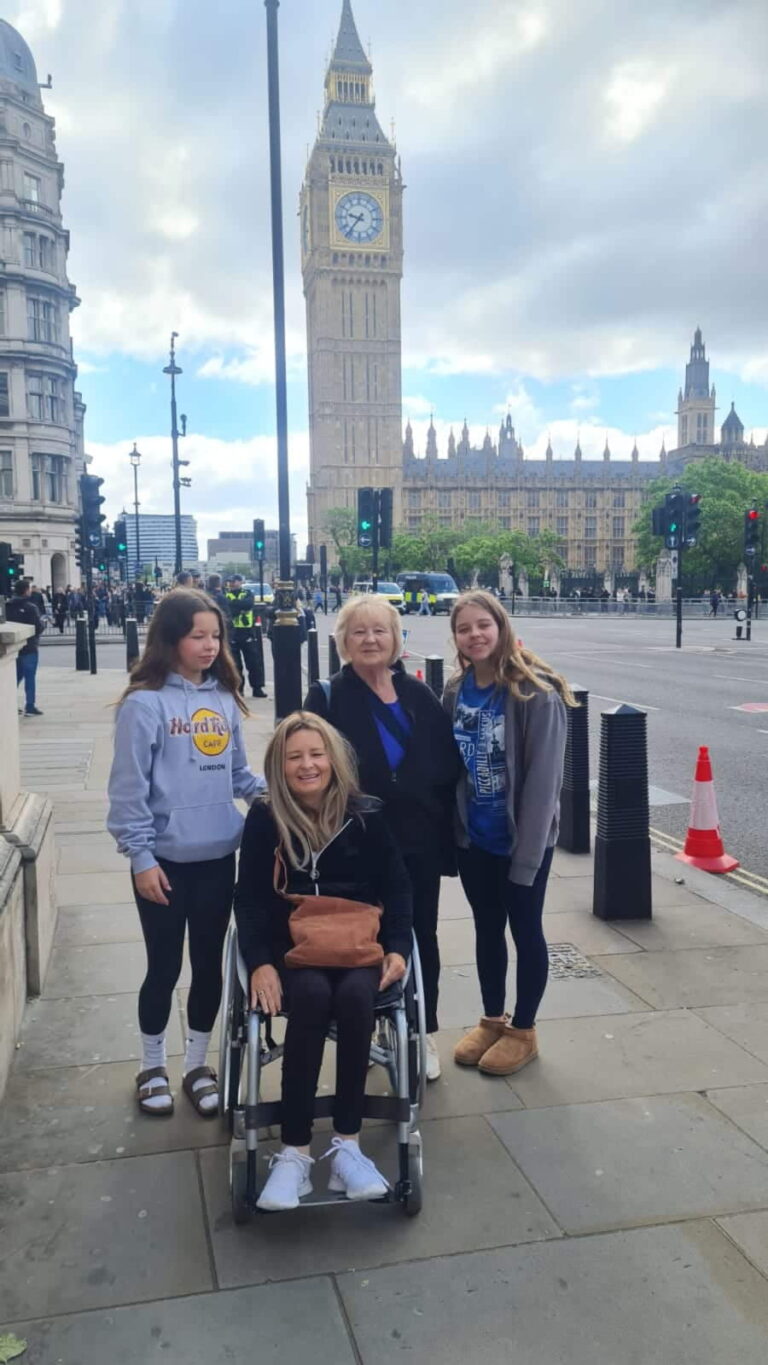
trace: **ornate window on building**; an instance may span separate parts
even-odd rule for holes
[[[615,569],[622,569],[624,566],[624,550],[623,546],[613,546],[611,552],[611,567]]]
[[[569,506],[569,490],[557,490],[555,497],[555,506],[559,509],[567,509]]]
[[[540,531],[540,517],[528,517],[528,526],[527,533],[529,537],[535,537],[539,535]]]
[[[596,491],[587,491],[585,494],[585,501],[584,505],[587,510],[597,510],[597,495]]]
[[[585,539],[595,539],[597,535],[597,517],[585,517],[584,524],[584,535]]]
[[[31,455],[32,491],[32,497],[33,501],[42,501],[43,491],[44,455]]]
[[[708,443],[708,422],[707,415],[699,413],[697,416],[697,443],[704,444]]]
[[[39,178],[26,172],[24,174],[24,199],[32,203],[37,204],[41,203],[40,191],[41,189],[41,182]]]
[[[9,375],[7,371],[5,372],[0,372],[0,417],[10,417],[9,391]]]
[[[568,516],[558,516],[556,519],[556,534],[562,538],[567,538],[568,534]]]
[[[511,516],[506,516],[501,516],[499,519],[499,525],[502,530],[511,530],[512,520]]]
[[[13,497],[13,454],[11,450],[0,451],[0,498],[10,501]]]
[[[624,509],[626,504],[625,501],[625,495],[624,491],[618,491],[613,493],[613,505],[614,509]]]
[[[468,510],[471,512],[480,512],[481,508],[481,496],[479,491],[473,491],[468,493]]]
[[[62,424],[64,417],[64,404],[62,382],[58,377],[46,375],[38,372],[27,372],[27,394],[28,414],[31,420],[58,424]]]
[[[596,566],[596,548],[593,546],[586,546],[584,550],[584,565],[585,569],[594,569]]]
[[[526,499],[526,506],[530,509],[539,509],[539,490],[527,490]]]
[[[5,289],[0,288],[0,336],[5,336],[6,332],[6,293]]]
[[[59,344],[58,310],[54,302],[35,295],[28,295],[27,301],[28,329],[29,340]]]
[[[612,534],[614,539],[623,539],[625,534],[625,518],[622,516],[614,516],[613,519]]]
[[[24,263],[27,268],[51,271],[53,267],[53,241],[45,235],[32,232],[24,232]]]
[[[498,507],[505,510],[511,508],[511,495],[509,491],[503,491],[498,493]]]
[[[408,501],[409,507],[413,510],[420,510],[421,504],[421,490],[408,490]]]
[[[682,447],[688,444],[688,419],[687,415],[681,416],[680,429],[680,443]]]
[[[67,503],[66,468],[66,461],[65,456],[49,455],[45,457],[45,491],[47,501],[53,503]]]
[[[408,519],[408,530],[412,532],[418,532],[420,525],[420,518],[416,516],[410,516]]]
[[[438,492],[438,508],[441,509],[450,510],[452,502],[450,491],[442,490]]]

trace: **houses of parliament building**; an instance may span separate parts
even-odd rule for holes
[[[310,476],[308,491],[309,538],[313,546],[328,540],[324,519],[331,508],[354,507],[359,486],[393,487],[395,526],[417,532],[424,518],[446,527],[461,527],[469,521],[489,522],[534,536],[547,529],[555,533],[570,571],[628,571],[636,567],[632,531],[651,480],[661,475],[678,475],[689,461],[714,455],[768,471],[768,446],[745,440],[744,428],[733,405],[716,438],[716,399],[701,331],[696,329],[678,401],[677,448],[641,462],[636,444],[630,460],[614,460],[607,445],[600,459],[584,459],[578,442],[572,456],[563,458],[548,445],[545,459],[527,460],[508,415],[494,442],[488,433],[480,449],[471,445],[466,421],[457,439],[452,432],[445,452],[438,450],[435,428],[430,424],[425,453],[415,451],[411,426],[402,427],[400,287],[403,269],[403,185],[397,151],[378,123],[372,88],[372,68],[357,31],[350,0],[344,0],[338,38],[326,74],[324,112],[301,192],[302,265],[308,329]]]

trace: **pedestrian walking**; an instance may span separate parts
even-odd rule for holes
[[[427,1040],[426,1077],[433,1081],[441,1075],[437,1044],[440,961],[437,932],[441,875],[456,875],[452,830],[453,795],[461,764],[448,719],[429,686],[408,674],[402,663],[402,625],[398,611],[382,597],[351,598],[338,615],[334,636],[344,667],[325,685],[315,682],[306,696],[305,709],[327,718],[351,743],[357,758],[362,789],[383,801],[383,813],[405,862],[413,892],[414,923],[424,979]]]
[[[39,716],[43,714],[36,706],[36,677],[39,658],[38,641],[45,628],[45,622],[35,603],[31,599],[31,590],[29,581],[23,580],[15,584],[14,595],[6,604],[6,617],[8,621],[34,626],[34,634],[27,639],[20,649],[16,659],[17,688],[23,681],[25,694],[25,704],[23,710],[24,716]]]
[[[69,589],[65,591],[59,589],[53,594],[52,603],[52,612],[55,625],[61,635],[63,635],[65,622],[67,614],[68,593]]]
[[[717,618],[719,608],[721,601],[721,595],[718,589],[713,589],[710,595],[710,614],[713,618]]]
[[[538,1055],[535,1022],[548,977],[548,952],[542,926],[544,898],[557,834],[567,724],[566,707],[576,704],[566,680],[516,639],[509,617],[488,593],[471,591],[460,596],[452,611],[451,626],[458,656],[458,669],[446,686],[444,700],[465,767],[457,787],[456,824],[459,874],[475,920],[476,955],[484,1012],[477,1026],[462,1038],[454,1051],[455,1062],[495,1075],[514,1074]],[[517,1004],[511,1018],[506,1013],[507,923],[517,951]]]
[[[389,1184],[359,1147],[364,1097],[377,995],[404,975],[411,948],[412,901],[406,872],[377,801],[360,793],[351,756],[341,736],[320,717],[297,711],[278,726],[264,756],[269,798],[253,804],[244,830],[235,903],[239,947],[250,975],[251,1007],[275,1016],[287,1004],[282,1080],[282,1148],[271,1160],[271,1172],[257,1203],[261,1209],[290,1210],[312,1191],[310,1143],[320,1068],[330,1021],[336,1022],[336,1079],[329,1188],[355,1201],[385,1196]],[[301,940],[293,940],[291,914],[305,898],[317,905],[334,900],[328,911],[303,920]],[[345,933],[333,925],[344,908]]]
[[[244,821],[233,800],[240,797],[250,803],[265,785],[248,767],[242,739],[241,716],[248,711],[239,695],[237,673],[228,648],[224,618],[206,595],[191,589],[172,590],[158,605],[149,624],[145,649],[118,704],[114,756],[110,778],[108,827],[122,853],[130,858],[132,883],[146,946],[147,970],[138,998],[143,1061],[136,1081],[139,1109],[155,1117],[171,1115],[174,1106],[166,1066],[166,1028],[181,967],[186,930],[192,971],[182,1089],[201,1116],[214,1116],[218,1106],[217,1077],[205,1061],[220,1001],[222,948],[230,916],[235,876],[235,855]]]
[[[420,601],[419,614],[421,616],[431,616],[432,614],[428,592],[425,589],[421,592],[419,600]]]
[[[322,590],[318,588],[315,590],[313,598],[313,604],[315,613],[321,610],[324,610],[324,599]]]
[[[338,612],[341,611],[342,605],[342,593],[340,585],[336,584],[333,589],[334,595],[335,610]]]

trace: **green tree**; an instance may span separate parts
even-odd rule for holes
[[[744,514],[754,501],[762,511],[768,499],[768,474],[757,473],[740,464],[713,457],[688,464],[678,481],[686,493],[698,493],[701,498],[701,526],[697,547],[685,550],[683,561],[683,587],[685,592],[692,593],[717,586],[728,590],[734,586],[737,567],[744,557]],[[642,512],[633,529],[637,542],[638,564],[651,570],[664,547],[662,537],[653,536],[651,529],[652,507],[660,505],[676,481],[669,477],[655,479],[646,496]]]
[[[325,531],[331,538],[335,547],[339,567],[345,587],[349,587],[355,579],[369,578],[371,574],[372,557],[370,552],[362,549],[357,544],[357,522],[355,510],[343,507],[329,509],[326,514],[323,525]]]

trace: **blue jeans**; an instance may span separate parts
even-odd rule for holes
[[[18,654],[16,661],[17,687],[23,680],[25,689],[25,700],[26,710],[30,711],[35,705],[36,695],[36,675],[38,664],[38,650]]]

